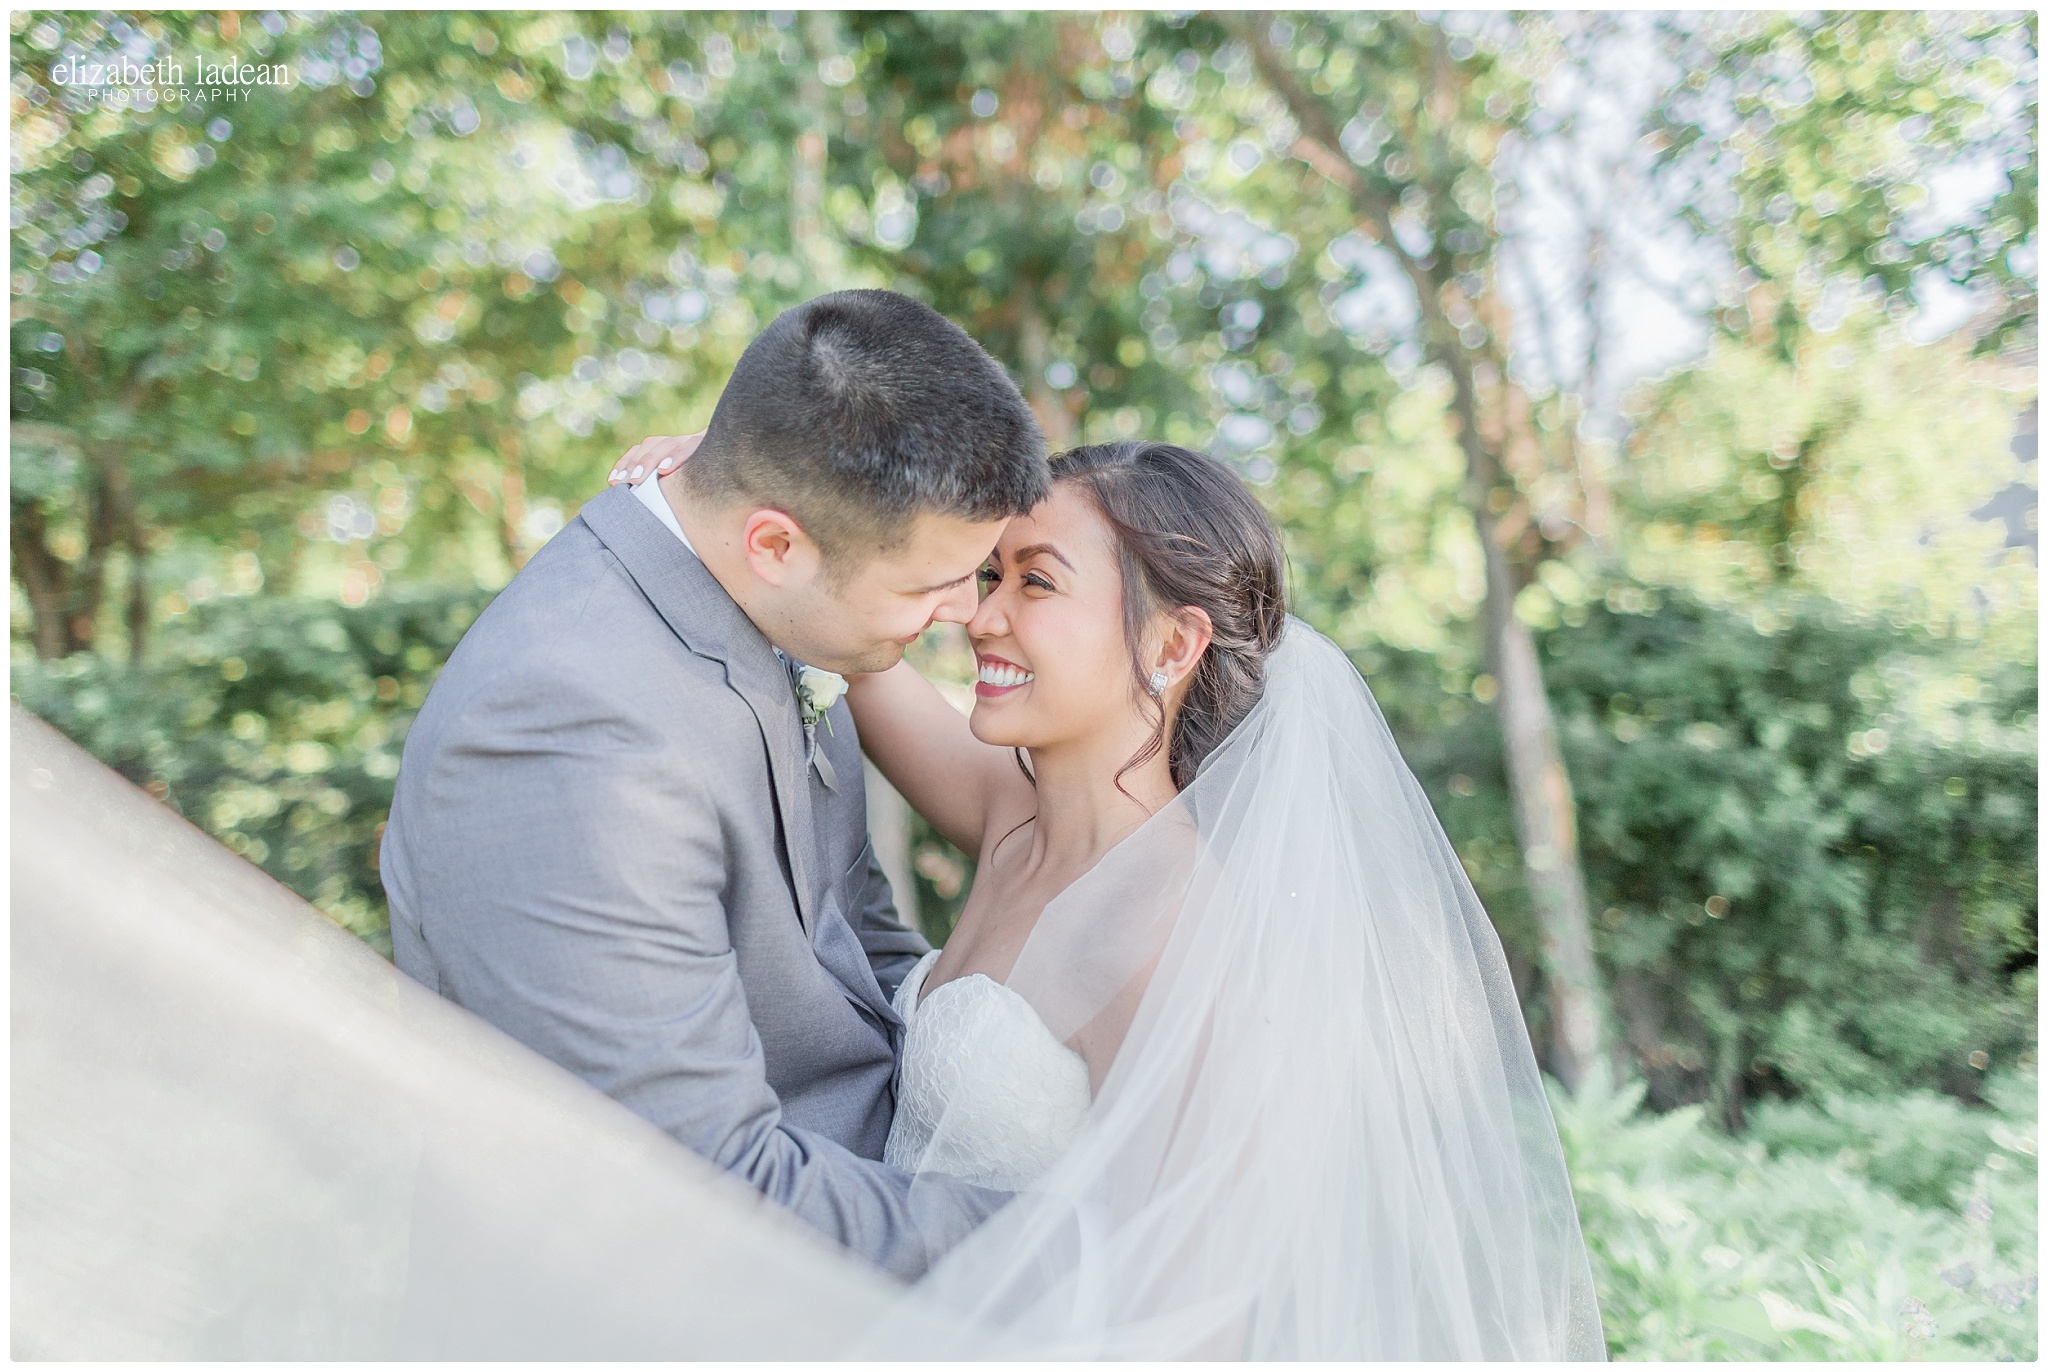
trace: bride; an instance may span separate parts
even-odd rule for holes
[[[1007,528],[982,574],[983,599],[967,629],[979,667],[972,715],[964,718],[907,664],[852,682],[848,696],[868,755],[934,828],[978,859],[977,877],[954,934],[905,978],[894,1005],[906,1025],[887,1160],[917,1176],[951,1176],[1017,1194],[877,1323],[862,1353],[932,1356],[935,1305],[975,1332],[958,1350],[1009,1357],[1543,1359],[1604,1357],[1590,1274],[1559,1145],[1496,934],[1364,683],[1336,645],[1285,613],[1281,546],[1258,504],[1224,463],[1169,444],[1124,441],[1055,456],[1053,494]]]

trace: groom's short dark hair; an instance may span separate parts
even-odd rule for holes
[[[701,446],[682,470],[688,491],[718,505],[745,500],[788,511],[831,559],[899,545],[916,516],[931,511],[980,523],[1024,513],[1046,496],[1050,482],[1045,441],[1015,382],[966,332],[926,304],[883,290],[850,290],[817,297],[780,315],[746,349],[719,399]]]

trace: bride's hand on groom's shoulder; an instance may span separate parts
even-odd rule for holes
[[[674,471],[694,453],[705,435],[701,432],[689,435],[648,437],[637,443],[617,462],[607,478],[608,485],[627,484],[636,485],[650,477],[664,476]]]

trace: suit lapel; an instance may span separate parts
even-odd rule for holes
[[[756,718],[770,761],[771,781],[802,927],[808,940],[816,936],[811,844],[813,829],[804,760],[799,745],[801,729],[790,681],[772,646],[689,550],[622,484],[586,502],[579,515],[615,555],[672,630],[692,652],[723,664],[729,686],[748,704]]]
[[[755,654],[744,649],[724,659],[729,685],[746,701],[756,718],[770,756],[775,801],[782,824],[799,908],[799,917],[807,938],[814,938],[817,915],[811,869],[814,827],[799,741],[801,736],[792,687],[771,646],[763,639],[760,645],[765,662],[758,661]]]

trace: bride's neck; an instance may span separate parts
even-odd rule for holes
[[[1031,867],[1080,868],[1088,866],[1177,795],[1164,751],[1118,777],[1119,771],[1144,742],[1119,739],[1105,744],[1077,742],[1058,747],[1029,751],[1038,801],[1030,854]]]

